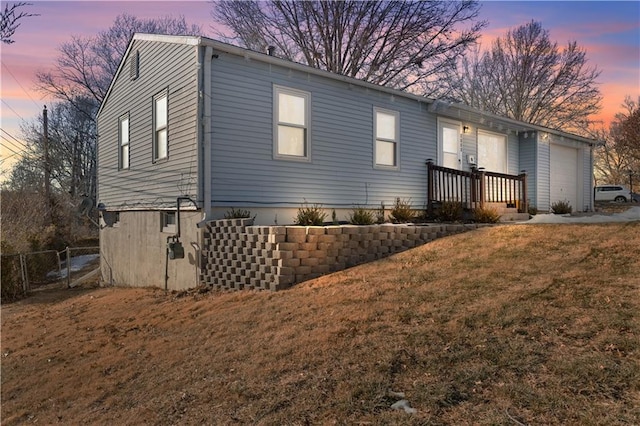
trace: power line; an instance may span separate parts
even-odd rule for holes
[[[3,61],[2,63],[1,61],[2,65],[13,78],[23,91],[32,101],[37,107],[40,107],[37,102],[33,99],[28,91],[24,88],[20,82],[6,65]]]
[[[0,101],[4,104],[19,118],[23,121],[26,121],[23,117],[12,108],[4,99],[0,99]]]
[[[1,131],[5,133],[14,140],[20,143],[22,143],[22,141],[14,136],[6,130],[2,128],[0,128],[0,132]]]
[[[17,155],[21,155],[21,153],[13,153],[13,154],[6,156],[2,156],[4,157],[0,158],[0,164],[2,164],[7,160]]]
[[[5,133],[10,137],[21,145],[25,145],[23,142],[15,137],[7,131],[4,129],[0,128],[0,132],[1,131]],[[10,140],[5,137],[6,136],[2,136],[8,141]]]
[[[16,154],[19,154],[23,151],[14,147],[12,147],[4,143],[3,143],[1,144],[0,144],[2,147]]]
[[[17,144],[7,139],[2,135],[0,135],[5,141],[2,145],[3,146],[7,147],[11,147],[15,150],[22,151],[24,150],[24,147],[20,146]],[[11,146],[8,145],[10,142]]]
[[[15,154],[20,154],[20,152],[13,149],[9,146],[5,144],[2,145],[2,146],[10,151]]]
[[[7,143],[11,143],[16,149],[23,150],[25,146],[22,142],[16,139],[10,134],[2,129],[1,129],[4,133],[8,133],[6,134],[12,138],[19,143],[17,143],[9,139],[4,135],[0,134],[0,138],[1,136]]]

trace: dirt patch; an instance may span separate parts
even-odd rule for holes
[[[81,288],[59,289],[2,307],[2,424],[265,424],[636,424],[640,418],[640,255],[640,223],[625,224],[506,226],[483,229],[435,241],[389,258],[310,281],[283,292],[225,292],[200,290],[170,294],[154,289]],[[412,414],[390,408],[402,396],[417,410]]]

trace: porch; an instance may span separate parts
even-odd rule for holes
[[[443,202],[459,202],[465,210],[470,211],[477,208],[491,207],[497,210],[503,221],[528,219],[528,209],[526,187],[527,174],[512,175],[486,171],[479,169],[468,171],[463,171],[435,165],[432,161],[427,161],[428,182],[427,211],[431,216]]]

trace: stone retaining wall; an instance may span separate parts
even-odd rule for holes
[[[477,228],[477,224],[444,224],[402,225],[388,224],[364,226],[348,225],[318,227],[286,226],[252,226],[253,219],[231,219],[210,222],[206,227],[202,252],[202,283],[213,287],[227,289],[257,289],[280,290],[309,279],[381,258],[425,243],[441,237]]]

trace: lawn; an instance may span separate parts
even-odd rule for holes
[[[201,290],[177,293],[148,289],[96,288],[45,291],[2,308],[2,424],[257,424],[261,425],[344,424],[628,425],[640,423],[640,222],[616,224],[545,225],[502,225],[444,238],[385,259],[316,279],[282,292],[222,292]],[[404,398],[416,412],[392,409],[391,405]]]

